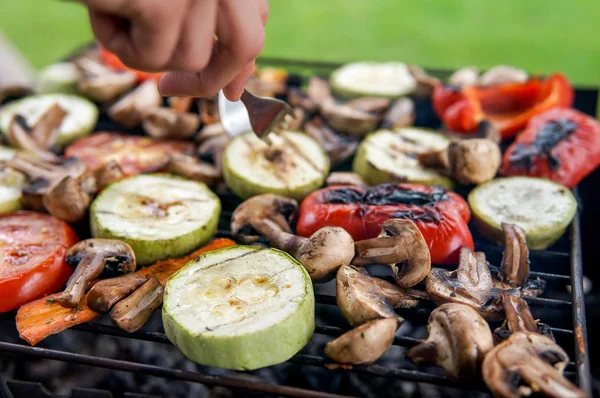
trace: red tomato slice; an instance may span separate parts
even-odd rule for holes
[[[190,142],[178,141],[157,140],[147,137],[129,136],[106,132],[100,132],[87,137],[83,137],[67,147],[65,154],[66,158],[76,157],[83,161],[93,172],[113,160],[117,162],[126,176],[130,176],[142,173],[159,171],[165,167],[171,152],[192,153],[194,149],[194,144]]]
[[[375,187],[347,187],[337,186],[325,188],[314,192],[304,199],[299,208],[297,231],[299,235],[307,237],[324,226],[336,226],[344,228],[356,241],[375,237],[381,232],[381,227],[386,220],[394,218],[402,218],[412,220],[423,235],[430,249],[432,262],[439,264],[452,264],[457,262],[460,249],[463,245],[473,249],[473,240],[467,224],[470,217],[470,211],[465,200],[456,194],[439,187],[431,187],[415,184],[386,184]]]
[[[35,300],[60,289],[66,282],[72,272],[71,268],[65,263],[64,258],[67,249],[79,240],[73,229],[67,224],[52,216],[33,212],[23,211],[0,216],[0,312],[12,310],[28,302]]]

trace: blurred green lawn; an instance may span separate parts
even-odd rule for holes
[[[500,63],[514,64],[533,72],[564,71],[575,83],[600,85],[600,0],[421,0],[417,1],[383,0],[270,0],[271,11],[264,55],[341,61],[352,60],[401,60],[429,67],[452,68],[468,65],[485,67]],[[85,9],[77,4],[56,0],[1,0],[0,5],[0,30],[20,48],[37,68],[59,58],[92,38]]]

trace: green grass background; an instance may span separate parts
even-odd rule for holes
[[[400,60],[438,68],[455,68],[467,65],[486,67],[500,63],[514,64],[533,72],[563,71],[577,84],[600,85],[600,1],[596,0],[379,0],[272,0],[264,55],[341,61],[354,60]],[[81,5],[59,0],[0,0],[0,30],[38,67],[58,59],[77,46],[91,40],[92,36],[85,9]]]

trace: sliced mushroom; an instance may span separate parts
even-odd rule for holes
[[[441,168],[445,173],[449,175],[461,184],[467,185],[478,184],[488,181],[494,178],[501,163],[501,152],[498,144],[488,139],[469,139],[467,140],[453,141],[445,150],[423,153],[418,155],[419,160],[425,167]]]
[[[369,113],[379,114],[383,114],[390,106],[391,100],[385,98],[375,97],[361,97],[347,102],[348,106],[354,109]]]
[[[483,361],[485,354],[493,348],[494,342],[488,323],[472,308],[461,304],[450,303],[441,305],[431,313],[428,323],[429,337],[422,343],[410,349],[405,355],[417,365],[426,364],[434,364],[446,370],[451,377],[464,379],[473,378],[479,374],[480,366]]]
[[[351,157],[358,147],[358,140],[353,137],[341,135],[337,133],[326,125],[319,116],[306,123],[304,127],[306,134],[310,136],[318,142],[325,151],[330,159],[332,164],[336,165]]]
[[[350,185],[355,186],[366,185],[366,183],[362,177],[358,174],[353,172],[333,172],[327,177],[326,183],[328,186],[345,185]]]
[[[105,187],[124,178],[125,174],[124,173],[117,161],[113,160],[105,164],[93,173],[95,174],[97,190],[100,191]]]
[[[352,238],[344,229],[337,227],[325,227],[320,229],[308,238],[293,235],[287,223],[290,216],[297,207],[297,202],[279,195],[266,194],[253,197],[242,203],[233,213],[231,224],[232,233],[243,241],[256,241],[252,230],[256,231],[267,238],[272,246],[288,252],[306,268],[312,280],[317,281],[329,280],[341,265],[349,265],[354,255],[354,242]]]
[[[170,154],[170,159],[167,167],[167,171],[174,174],[182,176],[195,181],[200,181],[210,185],[212,185],[222,178],[222,176],[220,171],[213,165],[199,160],[196,157],[174,152]]]
[[[332,95],[331,88],[328,81],[324,79],[319,77],[314,76],[310,78],[306,93],[311,100],[318,105],[320,105],[327,101],[332,99]]]
[[[341,364],[352,365],[368,364],[372,363],[382,356],[392,344],[395,336],[396,331],[400,325],[399,321],[394,318],[385,318],[371,321],[363,324],[345,333],[336,339],[329,342],[325,348],[325,353],[328,357]]]
[[[419,299],[402,289],[381,279],[371,277],[363,270],[347,265],[342,265],[336,275],[336,302],[342,313],[351,325],[356,326],[378,318],[398,318],[393,308],[412,308],[418,305]]]
[[[200,118],[198,114],[188,112],[184,113],[180,113],[170,108],[161,107],[151,108],[145,111],[142,124],[144,130],[150,137],[161,139],[185,139],[190,138],[193,134],[197,132],[200,125]]]
[[[475,67],[466,67],[460,69],[456,71],[450,76],[448,81],[450,85],[457,86],[472,86],[478,84],[479,73],[479,69]]]
[[[41,149],[47,149],[54,145],[59,134],[59,128],[67,114],[68,113],[57,104],[54,102],[38,120],[34,126],[30,129],[29,133],[31,137]]]
[[[142,328],[149,319],[154,311],[162,305],[164,293],[164,287],[156,277],[152,277],[130,295],[124,299],[115,304],[111,312],[111,321],[119,328],[127,332],[132,333]]]
[[[407,97],[403,97],[395,101],[384,115],[381,127],[387,129],[393,129],[401,127],[410,126],[414,124],[416,115],[415,114],[415,105],[413,100]]]
[[[427,243],[420,231],[412,221],[401,219],[391,219],[384,222],[382,226],[382,231],[377,238],[363,240],[355,243],[356,255],[352,261],[353,265],[389,264],[399,287],[406,288],[414,286],[427,277],[431,267],[430,252]]]
[[[81,73],[82,75],[78,83],[78,90],[91,99],[98,102],[105,102],[113,100],[134,86],[137,79],[135,72],[125,71],[115,71],[88,57],[82,57],[73,62]]]
[[[301,108],[297,107],[292,109],[292,114],[286,115],[284,119],[287,126],[287,130],[296,131],[301,130],[305,120],[306,112]]]
[[[426,290],[432,301],[439,305],[445,303],[458,303],[466,305],[474,309],[487,319],[501,319],[503,315],[503,309],[499,302],[498,296],[493,286],[492,276],[487,264],[484,253],[471,251],[468,247],[461,247],[457,271],[452,271],[436,268],[432,268],[426,279]]]
[[[502,325],[494,330],[494,336],[496,341],[500,342],[509,338],[512,333],[520,331],[536,333],[540,334],[554,341],[555,340],[550,327],[533,319],[533,317],[525,300],[506,291],[500,292],[506,318]]]
[[[75,223],[84,219],[91,202],[93,193],[96,191],[95,180],[92,176],[87,176],[85,182],[67,175],[55,185],[53,185],[43,197],[43,204],[46,210],[54,216],[64,221],[71,223]]]
[[[440,80],[436,78],[427,74],[424,69],[416,65],[408,65],[409,71],[415,79],[417,83],[417,86],[414,93],[415,97],[426,98],[430,98],[436,85],[440,84]]]
[[[41,160],[50,161],[57,161],[58,157],[53,153],[49,151],[45,148],[39,145],[30,133],[30,129],[25,119],[20,115],[15,115],[11,120],[7,132],[7,137],[11,146],[25,150],[33,154]]]
[[[488,139],[498,144],[500,144],[502,138],[500,133],[497,127],[493,124],[486,120],[484,120],[479,123],[477,133],[475,136],[477,138],[483,138]]]
[[[511,66],[503,65],[498,65],[490,69],[479,77],[478,81],[478,85],[483,86],[488,86],[497,84],[512,83],[522,83],[527,81],[529,77],[526,71]]]
[[[117,123],[125,127],[131,128],[136,126],[141,123],[146,112],[154,108],[159,107],[162,103],[162,97],[158,91],[157,84],[154,80],[150,79],[140,85],[132,91],[120,98],[116,103],[109,107],[107,112],[110,118]]]
[[[113,278],[102,280],[94,284],[94,285],[87,294],[87,305],[94,311],[104,313],[110,311],[113,306],[118,302],[128,296],[147,281],[148,279],[134,273],[130,273],[125,275]]]
[[[64,307],[73,308],[77,306],[87,287],[90,282],[100,277],[112,277],[122,274],[126,274],[134,271],[136,267],[136,262],[135,255],[131,247],[126,243],[115,240],[94,238],[78,242],[67,251],[65,256],[65,260],[75,271],[71,276],[68,281],[64,291],[58,296],[57,300],[60,305]]]
[[[539,392],[545,396],[558,398],[567,397],[583,398],[588,396],[564,377],[563,372],[568,362],[568,357],[565,351],[552,340],[536,333],[519,331],[512,334],[509,339],[501,343],[494,348],[485,356],[482,367],[482,373],[485,383],[496,397],[509,398],[526,397]]]
[[[318,109],[318,104],[310,98],[307,94],[303,92],[298,88],[293,87],[288,90],[288,103],[293,107],[298,107],[304,110],[309,113],[315,113]]]
[[[321,114],[331,127],[338,131],[358,135],[363,135],[375,129],[381,118],[376,115],[366,112],[360,110],[354,109],[347,105],[339,104],[332,100],[326,100],[321,105]]]

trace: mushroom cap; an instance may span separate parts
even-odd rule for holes
[[[334,340],[330,341],[325,348],[325,353],[328,357],[341,364],[368,364],[373,362],[383,355],[392,344],[394,339],[395,333],[400,324],[396,318],[385,318],[371,321],[363,324],[347,332]]]
[[[104,270],[101,276],[110,277],[135,271],[136,265],[136,261],[135,254],[130,245],[124,242],[110,239],[93,238],[78,242],[67,250],[65,257],[65,261],[74,269],[84,257],[101,256],[104,260]]]
[[[522,83],[527,81],[529,77],[527,71],[512,66],[504,65],[498,65],[491,68],[479,77],[478,84],[482,86],[488,86],[496,84],[513,83]]]
[[[443,368],[454,378],[469,378],[477,376],[480,365],[486,353],[493,348],[494,344],[492,333],[487,322],[473,309],[462,304],[448,303],[436,308],[431,314],[428,322],[429,336],[425,342],[414,347],[406,353],[407,357],[416,364],[433,363]]]
[[[184,113],[179,113],[170,108],[163,107],[149,108],[144,113],[143,127],[145,132],[150,136],[154,138],[165,139],[186,139],[191,137],[198,129],[200,125],[200,115],[188,112]]]
[[[222,175],[216,166],[199,160],[196,157],[175,152],[174,152],[170,154],[170,159],[167,167],[167,171],[174,174],[182,176],[195,181],[201,181],[211,186],[221,179]]]
[[[232,215],[231,222],[231,230],[233,235],[241,241],[245,243],[252,243],[257,241],[260,237],[260,225],[263,219],[267,219],[275,223],[282,231],[290,233],[291,229],[289,223],[292,219],[298,206],[297,201],[280,195],[272,194],[264,194],[249,198],[237,207]]]
[[[53,186],[43,197],[43,204],[47,211],[54,216],[64,221],[72,223],[79,222],[84,218],[86,214],[92,199],[90,195],[82,187],[81,182],[70,176],[66,176],[59,182]],[[96,185],[94,180],[91,185]],[[94,179],[90,175],[89,179]]]
[[[383,295],[379,287],[371,276],[352,266],[344,265],[338,269],[336,276],[336,302],[342,313],[351,325],[356,326],[375,319],[384,318],[395,318],[397,316],[388,300]]]
[[[341,227],[328,226],[318,230],[307,239],[303,243],[293,255],[307,270],[312,280],[323,281],[332,277],[339,267],[350,264],[354,256],[354,240],[348,232]]]
[[[388,111],[384,114],[381,128],[388,129],[393,129],[401,127],[412,126],[415,120],[415,105],[413,99],[406,97],[404,97],[397,100],[389,107]]]
[[[375,129],[380,121],[380,117],[376,115],[356,109],[344,104],[338,104],[333,100],[326,100],[321,105],[321,113],[322,115],[331,127],[338,131],[358,135],[363,135]]]
[[[501,152],[498,144],[489,139],[482,138],[478,139],[471,139],[452,142],[448,148],[448,156],[451,174],[459,183],[467,185],[472,184],[479,184],[490,180],[494,178],[501,163]]]

